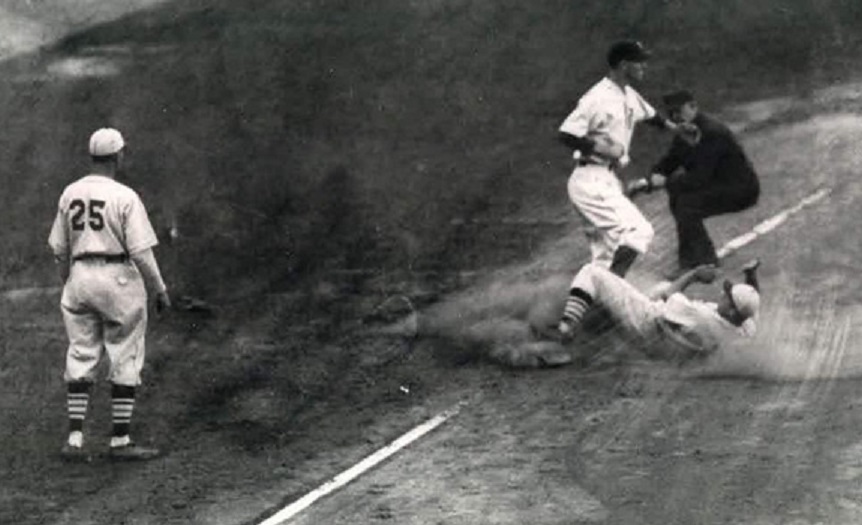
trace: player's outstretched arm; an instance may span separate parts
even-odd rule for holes
[[[673,281],[662,286],[656,287],[650,295],[651,299],[666,299],[675,293],[682,292],[692,284],[696,282],[707,284],[712,283],[715,279],[717,275],[717,270],[715,266],[711,265],[701,265],[685,272]]]

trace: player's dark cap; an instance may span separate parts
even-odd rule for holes
[[[627,40],[614,43],[608,51],[607,60],[610,67],[616,67],[621,61],[638,62],[643,62],[647,60],[651,57],[651,53],[645,49],[640,42]]]
[[[682,89],[665,94],[662,98],[664,105],[669,109],[676,109],[687,103],[695,101],[694,95],[690,91]]]

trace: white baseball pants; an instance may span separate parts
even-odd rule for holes
[[[144,362],[147,319],[147,298],[143,279],[133,263],[117,264],[94,260],[74,262],[62,293],[61,308],[69,341],[64,378],[67,382],[86,380],[93,381],[102,355],[106,351],[109,361],[109,381],[115,384],[127,386],[136,386],[140,384],[140,375]]]
[[[571,284],[571,288],[579,288],[591,296],[595,303],[600,304],[613,315],[615,319],[626,327],[649,339],[655,338],[659,335],[657,321],[661,315],[663,302],[652,300],[624,279],[616,275],[597,263],[588,263],[576,274]]]
[[[567,187],[569,197],[576,208],[596,230],[596,235],[590,236],[591,261],[606,268],[610,267],[615,252],[619,246],[627,246],[641,254],[646,252],[654,236],[653,227],[640,211],[623,192],[623,187],[617,176],[608,167],[587,165],[576,167],[569,178]]]

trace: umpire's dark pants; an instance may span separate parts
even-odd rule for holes
[[[671,185],[667,189],[669,197],[669,207],[676,223],[678,242],[678,260],[681,268],[690,268],[703,264],[716,264],[718,259],[714,245],[703,223],[706,218],[727,213],[742,211],[755,205],[759,197],[759,186],[729,187],[716,187],[692,190],[675,187]]]

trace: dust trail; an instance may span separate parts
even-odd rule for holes
[[[707,360],[695,373],[706,375],[725,375],[757,377],[767,379],[802,381],[856,377],[862,375],[862,348],[852,343],[857,339],[853,334],[854,321],[859,318],[859,308],[839,308],[836,294],[831,294],[816,300],[805,296],[801,301],[798,294],[786,292],[775,297],[766,304],[762,315],[764,319],[754,340],[747,343],[726,347]],[[805,389],[816,388],[809,384]]]
[[[570,249],[557,244],[551,244],[531,262],[502,269],[489,274],[485,281],[419,313],[418,336],[443,338],[466,354],[486,354],[498,350],[536,343],[532,327],[556,325],[564,307],[570,283],[576,270],[586,263],[587,258],[573,263]],[[610,352],[621,349],[622,342],[617,329],[594,337],[589,346],[603,348]],[[646,288],[657,282],[656,269],[646,264],[632,271],[631,279],[639,287]],[[674,225],[667,217],[654,222],[657,236],[670,236]],[[406,321],[401,329],[408,331]]]

